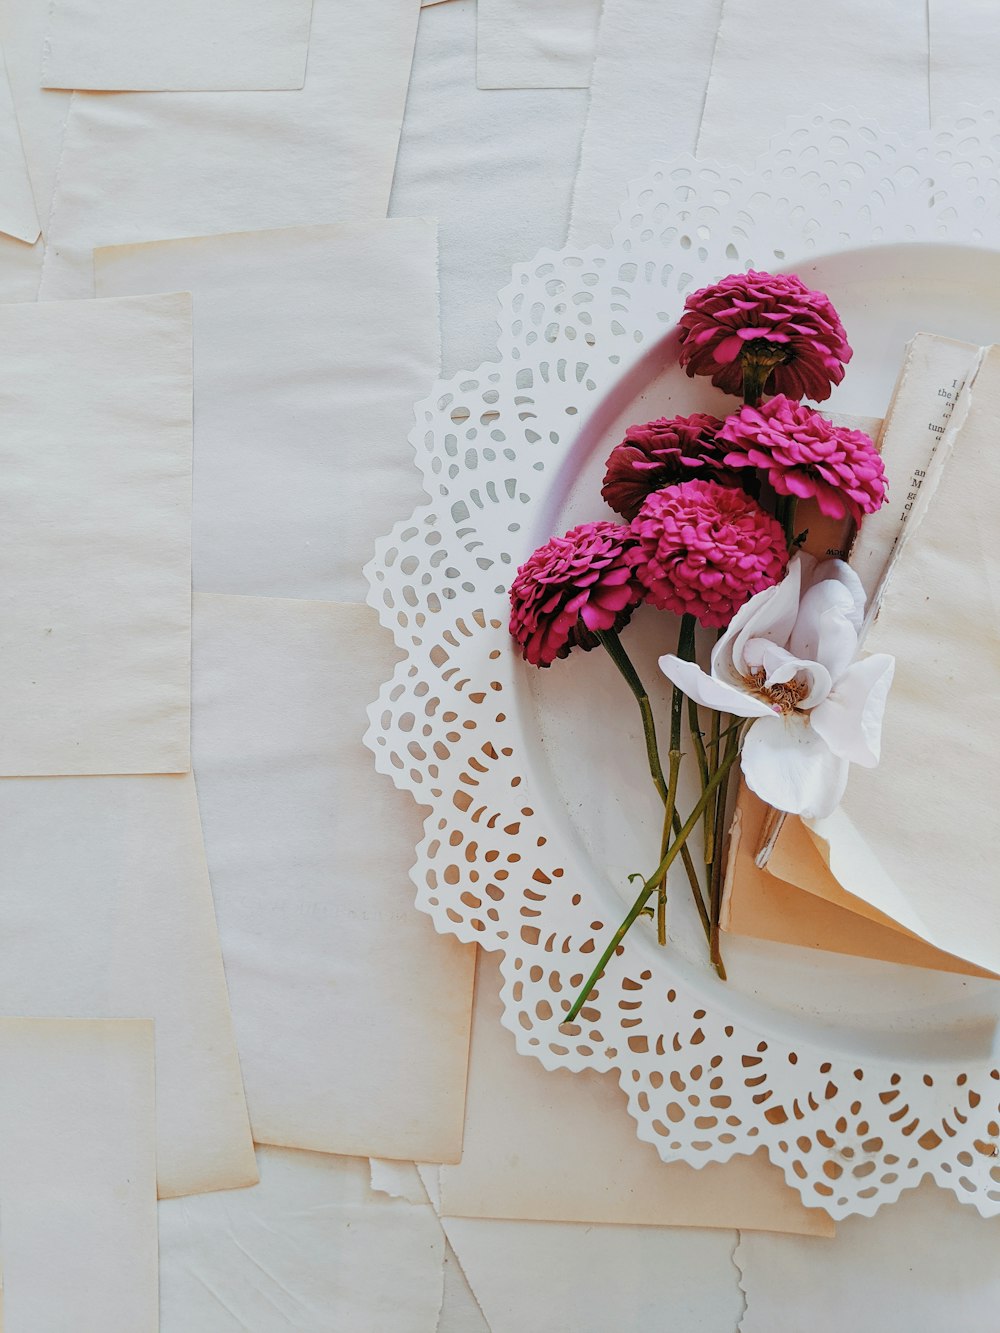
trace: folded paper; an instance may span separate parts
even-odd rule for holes
[[[302,88],[304,82],[312,0],[52,0],[44,48],[42,83],[45,88],[104,90],[274,90]]]
[[[927,59],[928,49],[926,11],[903,0],[888,0],[874,8],[865,0],[833,0],[810,11],[809,22],[804,24],[799,0],[724,0],[698,138],[698,156],[728,162],[753,163],[790,117],[819,106],[859,111],[888,130],[924,130],[928,123]]]
[[[517,1054],[511,1034],[502,1026],[499,970],[490,956],[481,953],[470,1059],[466,1133],[461,1163],[440,1168],[440,1210],[442,1215],[577,1222],[784,1230],[817,1235],[833,1235],[833,1223],[824,1211],[805,1208],[762,1154],[696,1168],[682,1162],[663,1163],[652,1145],[638,1140],[613,1078],[592,1072],[547,1071],[536,1061]]]
[[[196,456],[194,507],[194,587],[214,592],[363,601],[367,589],[361,570],[372,554],[375,539],[390,523],[410,513],[422,494],[407,435],[413,423],[413,401],[430,391],[439,363],[435,225],[420,219],[397,220],[224,235],[97,251],[97,288],[103,296],[178,288],[193,293],[195,326]]]
[[[184,776],[11,779],[0,781],[0,1014],[100,1018],[145,1017],[155,1021],[156,1061],[157,1178],[160,1197],[231,1188],[254,1183],[256,1172],[192,778]]]
[[[153,1028],[151,1021],[82,1021],[34,1018],[1,1018],[0,1023],[0,1217],[2,1221],[2,1325],[10,1333],[154,1333],[158,1329]]]
[[[574,189],[568,240],[575,245],[587,245],[605,238],[617,220],[616,211],[630,181],[645,174],[651,158],[671,158],[695,149],[723,0],[701,0],[697,5],[685,0],[604,0],[593,66],[588,117],[580,151],[580,163]],[[637,89],[641,89],[641,115],[636,114]],[[669,59],[668,52],[683,53],[683,58]]]
[[[362,742],[373,682],[389,677],[395,657],[390,639],[368,607],[276,599],[196,595],[194,757],[212,882],[254,1137],[259,1142],[345,1154],[452,1162],[460,1156],[475,950],[437,932],[415,908],[408,872],[421,825],[418,809],[375,770]]]
[[[589,86],[597,30],[601,9],[600,0],[546,0],[541,4],[526,0],[479,0],[477,7],[477,86],[481,89],[523,88],[581,88]]]
[[[190,667],[191,299],[184,293],[119,300],[0,306],[0,356],[5,370],[0,397],[0,491],[4,495],[4,576],[0,593],[0,653],[6,672],[0,699],[0,775],[184,772],[189,766]]]
[[[1000,920],[996,917],[994,861],[995,813],[990,795],[1000,781],[994,738],[1000,723],[1000,654],[997,591],[1000,586],[1000,555],[995,538],[994,498],[1000,481],[995,435],[1000,403],[1000,348],[991,348],[963,391],[921,493],[921,506],[907,522],[877,618],[868,633],[866,649],[894,653],[898,664],[884,728],[881,765],[875,770],[855,770],[840,810],[811,827],[816,844],[841,887],[937,947],[989,971],[1000,972]]]
[[[92,290],[92,250],[96,246],[242,230],[385,217],[389,197],[419,13],[419,0],[367,0],[363,22],[347,21],[338,0],[314,0],[307,77],[301,91],[175,93],[167,97],[127,92],[114,97],[75,95],[67,124],[40,294],[46,299],[89,295]]]

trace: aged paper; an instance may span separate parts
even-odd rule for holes
[[[598,24],[601,12],[600,0],[477,0],[477,86],[482,89],[525,88],[583,88],[589,86]]]
[[[52,0],[43,52],[42,85],[46,88],[101,90],[276,90],[301,88],[304,82],[312,0]]]
[[[7,72],[2,44],[0,47],[0,231],[6,237],[22,241],[31,247],[38,239],[41,231]]]
[[[149,1017],[156,1023],[157,1184],[161,1197],[247,1185],[257,1178],[203,848],[194,787],[191,777],[136,777],[7,779],[0,782],[0,1014],[72,1017]]]
[[[900,927],[892,918],[842,890],[801,822],[792,816],[783,821],[765,870],[756,865],[754,853],[763,835],[768,808],[741,783],[731,828],[721,922],[724,931],[749,937],[915,967],[973,975],[992,975],[945,953]]]
[[[995,739],[1000,726],[1000,551],[996,539],[995,495],[1000,487],[1000,459],[996,447],[996,423],[1000,410],[1000,347],[991,348],[965,392],[961,427],[947,434],[935,457],[935,474],[922,490],[922,510],[901,546],[878,616],[868,633],[866,649],[896,654],[896,674],[886,713],[880,766],[873,770],[854,768],[842,806],[829,818],[812,825],[816,842],[841,886],[939,948],[995,973],[1000,969],[1000,916],[996,913],[995,810],[991,795],[1000,785]]]
[[[460,1156],[475,950],[435,931],[429,919],[415,909],[408,872],[421,831],[420,812],[375,769],[361,739],[367,727],[366,706],[397,660],[390,638],[367,606],[197,594],[194,641],[194,760],[212,882],[254,1137],[259,1142],[345,1154],[452,1162]]]
[[[8,75],[39,218],[44,229],[48,216],[66,118],[71,98],[70,92],[45,90],[40,86],[45,32],[51,0],[0,0],[0,40],[3,44]]]
[[[809,9],[808,22],[804,22],[801,0],[724,0],[698,139],[697,155],[726,162],[752,163],[783,128],[788,118],[822,106],[861,113],[889,131],[925,130],[929,122],[927,79],[928,50],[925,8],[908,0],[884,0],[874,7],[868,0],[831,0]]]
[[[149,1021],[87,1021],[0,1018],[0,1214],[2,1218],[3,1326],[7,1333],[153,1333],[158,1329],[153,1026]]]
[[[423,495],[407,437],[414,420],[413,403],[430,391],[439,366],[436,226],[423,219],[398,220],[225,235],[97,251],[97,288],[103,296],[170,289],[190,291],[194,298],[196,410],[194,529],[194,587],[214,592],[363,601],[367,590],[361,567],[372,556],[375,538],[412,511]]]
[[[876,598],[891,556],[925,482],[933,456],[944,435],[964,384],[975,362],[979,350],[975,345],[921,332],[908,344],[885,421],[879,447],[886,466],[889,488],[887,499],[881,510],[865,518],[849,558],[870,599]]]
[[[92,249],[97,246],[226,232],[385,217],[388,202],[420,8],[418,0],[366,0],[363,22],[347,21],[338,0],[315,0],[306,80],[302,90],[288,92],[182,93],[156,97],[131,92],[112,97],[76,94],[67,125],[41,289],[44,298],[87,296],[92,291]]]
[[[993,101],[997,96],[997,70],[1000,65],[1000,27],[997,23],[997,11],[993,0],[928,0],[930,59],[930,107],[932,124],[945,116],[951,116],[964,104],[970,107]]]
[[[445,1243],[437,1218],[426,1200],[419,1205],[373,1193],[368,1184],[368,1163],[363,1160],[263,1147],[259,1152],[260,1185],[248,1190],[160,1204],[161,1333],[368,1333],[433,1333],[442,1303]]]
[[[4,497],[4,576],[0,590],[0,656],[5,668],[0,703],[0,775],[182,772],[189,767],[190,665],[191,299],[184,293],[120,300],[0,306],[0,362],[3,366],[0,490]]]
[[[592,73],[589,108],[574,191],[569,232],[570,244],[587,245],[606,239],[614,225],[629,182],[644,175],[654,157],[672,158],[695,148],[723,0],[604,0]]]
[[[442,1215],[578,1222],[785,1230],[832,1236],[835,1227],[826,1212],[805,1208],[762,1154],[696,1168],[683,1163],[663,1163],[652,1145],[640,1141],[613,1076],[545,1070],[537,1061],[517,1054],[512,1035],[501,1025],[500,974],[491,956],[480,953],[466,1108],[466,1133],[461,1163],[440,1169],[440,1208]]]

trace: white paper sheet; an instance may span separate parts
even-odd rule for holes
[[[965,388],[920,493],[920,506],[908,520],[877,619],[867,634],[865,648],[896,655],[896,671],[886,710],[880,766],[875,769],[854,768],[842,805],[827,819],[813,822],[814,835],[840,885],[939,948],[993,972],[1000,972],[1000,920],[996,911],[995,810],[990,794],[1000,785],[995,739],[1000,721],[1000,663],[998,619],[1000,560],[996,537],[995,495],[1000,484],[1000,462],[995,448],[997,415],[1000,411],[1000,347],[993,347]]]
[[[698,141],[698,155],[728,162],[753,162],[790,117],[823,107],[860,112],[888,131],[925,130],[929,122],[927,17],[925,6],[905,0],[885,0],[874,6],[867,0],[829,0],[809,7],[807,23],[801,0],[724,0]]]
[[[364,1161],[270,1148],[259,1150],[260,1185],[248,1190],[160,1204],[161,1331],[167,1333],[394,1333],[434,1333],[442,1300],[443,1235],[431,1208],[373,1194],[367,1183],[368,1165]]]
[[[50,206],[65,122],[71,99],[70,92],[45,90],[40,86],[45,32],[51,0],[0,0],[0,39],[3,43],[8,73],[39,219],[44,230]]]
[[[563,241],[586,103],[584,90],[520,90],[501,96],[484,96],[474,84],[476,9],[474,0],[451,0],[422,12],[390,209],[392,216],[437,216],[441,230],[441,285],[444,374],[451,374],[496,356],[497,291],[510,280],[511,263],[528,260],[542,246],[560,247]]]
[[[9,1333],[152,1333],[157,1329],[157,1226],[156,1207],[153,1025],[146,1021],[113,1022],[0,1018],[0,1215],[2,1219],[2,1327]]]
[[[493,1333],[621,1333],[643,1330],[659,1333],[727,1333],[736,1328],[743,1303],[731,1257],[737,1237],[735,1232],[645,1227],[624,1227],[461,1219],[445,1219],[444,1229]]]
[[[535,1060],[518,1055],[511,1034],[501,1026],[500,971],[492,956],[480,954],[470,1058],[466,1132],[461,1163],[440,1168],[441,1215],[577,1222],[771,1229],[832,1236],[834,1227],[827,1213],[805,1207],[763,1155],[695,1168],[682,1163],[663,1164],[652,1145],[640,1141],[614,1077],[546,1070]]]
[[[304,82],[312,0],[52,0],[43,53],[42,82],[44,88],[107,90],[282,90],[302,88]]]
[[[150,1017],[156,1024],[157,1176],[160,1197],[250,1184],[257,1178],[203,851],[193,780],[189,777],[138,777],[6,779],[0,782],[0,1014],[70,1017]]]
[[[76,94],[69,117],[50,223],[41,291],[44,298],[87,296],[92,290],[92,249],[97,246],[251,229],[349,221],[386,215],[419,11],[419,0],[367,0],[363,21],[348,21],[338,0],[315,0],[306,81],[302,90],[289,92],[175,93],[168,97],[126,92],[116,97]]]
[[[285,600],[196,595],[194,757],[212,881],[254,1138],[259,1142],[355,1155],[453,1162],[460,1155],[475,950],[437,932],[415,906],[408,872],[422,827],[417,808],[377,773],[361,741],[374,684],[388,677],[396,659],[391,640],[368,607]]]
[[[590,103],[573,198],[569,235],[571,245],[588,245],[608,238],[630,181],[645,174],[652,159],[694,151],[723,0],[604,0],[591,81]]]
[[[19,240],[31,246],[39,239],[40,227],[4,57],[3,48],[0,44],[0,230],[5,237]]]
[[[239,234],[102,250],[95,260],[98,291],[104,295],[183,289],[194,295],[196,415],[194,526],[194,586],[205,591],[363,601],[368,589],[361,572],[379,536],[424,497],[407,436],[413,422],[413,402],[430,391],[440,365],[435,225],[422,219],[399,220]]]
[[[953,114],[960,105],[977,106],[996,99],[998,91],[997,70],[1000,65],[1000,27],[997,23],[997,11],[993,0],[928,0],[930,56],[930,103],[932,122]]]
[[[589,86],[602,0],[477,0],[477,86],[482,89],[553,88],[583,88]]]
[[[5,510],[0,547],[4,553],[4,576],[0,589],[0,657],[5,667],[0,701],[0,775],[182,772],[189,768],[190,669],[191,299],[184,293],[122,300],[0,306],[0,363],[5,367],[0,397],[0,488]]]
[[[963,1206],[950,1194],[927,1181],[869,1219],[854,1216],[839,1224],[836,1241],[744,1234],[734,1256],[747,1302],[739,1333],[829,1333],[880,1333],[891,1328],[919,1333],[993,1329],[1000,1296],[1000,1270],[995,1259],[1000,1248],[1000,1219],[982,1219],[973,1207]]]

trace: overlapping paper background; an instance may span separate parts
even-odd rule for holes
[[[904,1327],[989,1326],[998,1231],[933,1191],[830,1235],[762,1161],[693,1171],[666,1167],[634,1137],[612,1082],[553,1075],[517,1057],[497,1018],[496,961],[482,957],[473,1008],[473,955],[411,912],[407,857],[420,815],[370,772],[360,713],[393,656],[362,602],[360,567],[374,539],[420,495],[405,440],[412,402],[435,376],[494,355],[493,297],[513,262],[566,237],[583,245],[607,235],[625,186],[654,156],[692,150],[749,160],[788,116],[825,100],[904,129],[988,89],[996,27],[974,0],[922,9],[836,0],[813,13],[780,0],[716,0],[700,5],[621,0],[537,5],[491,0],[473,1],[376,0],[350,15],[335,1],[167,6],[0,0],[0,34],[9,79],[0,81],[0,299],[21,305],[1,310],[7,550],[0,840],[0,1061],[4,1061],[3,1151],[21,1167],[0,1172],[0,1246],[7,1330],[155,1328],[154,1193],[159,1203],[160,1311],[165,1330],[516,1330],[877,1328],[887,1307]],[[930,1263],[915,1283],[909,1256],[943,1225]],[[194,637],[182,595],[194,549]],[[188,772],[187,714],[193,703],[194,778]],[[24,698],[37,665],[47,698]],[[961,1248],[962,1297],[947,1274]]]

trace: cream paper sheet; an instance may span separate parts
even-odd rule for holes
[[[160,1204],[161,1333],[399,1333],[434,1333],[442,1304],[445,1243],[435,1214],[426,1201],[418,1205],[372,1193],[368,1183],[368,1163],[361,1160],[269,1148],[259,1149],[260,1185],[248,1190]]]
[[[32,247],[38,239],[41,231],[39,222],[4,57],[3,48],[0,44],[0,230],[4,237],[19,240]]]
[[[454,1162],[460,1156],[475,951],[435,932],[428,918],[415,910],[408,872],[422,827],[418,809],[377,772],[361,740],[367,725],[366,705],[397,659],[390,638],[365,606],[197,594],[195,601],[195,763],[213,888],[254,1137],[259,1142],[353,1155]]]
[[[589,86],[598,24],[601,12],[601,0],[477,0],[477,86],[481,89],[552,88],[583,88]]]
[[[608,238],[630,181],[645,174],[652,159],[694,151],[723,0],[604,0],[591,81],[590,103],[573,198],[569,235],[571,245],[588,245]]]
[[[825,1211],[806,1208],[762,1153],[696,1169],[684,1163],[663,1164],[652,1145],[639,1141],[620,1090],[613,1077],[545,1070],[537,1061],[517,1054],[511,1034],[501,1025],[500,976],[496,960],[481,952],[473,1023],[466,1111],[466,1132],[461,1162],[440,1169],[440,1209],[442,1215],[575,1222],[785,1230],[816,1235],[834,1235],[834,1225]]]
[[[361,571],[379,535],[410,512],[423,496],[407,435],[413,423],[413,402],[431,389],[439,363],[435,224],[419,218],[226,235],[97,251],[97,289],[104,295],[181,288],[194,297],[196,410],[193,586],[213,592],[363,601],[368,590]]]
[[[0,1018],[0,1215],[2,1219],[2,1325],[7,1333],[152,1333],[158,1329],[153,1024],[147,1021],[90,1021]]]
[[[925,130],[929,122],[927,75],[928,56],[926,7],[908,0],[883,0],[875,6],[867,0],[830,0],[809,7],[806,23],[801,0],[724,0],[698,140],[698,156],[751,164],[790,118],[822,107],[859,112],[888,131]]]
[[[306,80],[303,89],[289,92],[177,93],[165,97],[126,92],[115,97],[75,94],[68,123],[50,224],[41,291],[44,298],[87,296],[91,291],[93,247],[230,231],[349,221],[386,215],[419,11],[419,0],[366,0],[363,22],[347,21],[338,0],[315,0]]]
[[[842,887],[941,949],[991,971],[1000,971],[1000,915],[997,911],[995,862],[996,812],[992,795],[1000,785],[995,739],[1000,725],[1000,548],[997,543],[995,498],[1000,486],[1000,460],[996,448],[996,423],[1000,410],[1000,346],[988,351],[952,421],[961,423],[953,436],[950,430],[935,455],[935,472],[921,492],[922,510],[909,521],[878,616],[867,635],[866,650],[895,653],[897,668],[886,714],[880,767],[870,770],[854,767],[843,803],[833,815],[812,825],[817,843]]]
[[[312,0],[52,0],[43,52],[42,84],[45,88],[103,90],[284,90],[301,88],[304,82]]]
[[[7,779],[0,783],[0,1014],[153,1019],[156,1025],[157,1175],[160,1197],[250,1185],[256,1172],[204,854],[194,786],[190,776]]]
[[[4,577],[0,588],[0,656],[5,668],[0,701],[0,775],[180,772],[189,768],[190,668],[191,416],[191,302],[184,293],[118,300],[0,306],[0,359],[5,371],[0,397],[0,491],[4,498]]]
[[[997,70],[1000,65],[1000,27],[997,23],[997,12],[993,0],[928,0],[928,12],[930,55],[930,106],[932,123],[944,116],[951,116],[961,105],[978,106],[996,99],[998,91]]]

